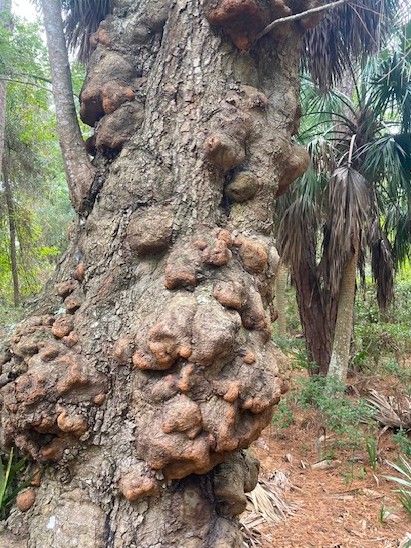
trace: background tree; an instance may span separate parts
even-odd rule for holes
[[[0,47],[4,78],[7,83],[7,96],[4,161],[5,185],[4,191],[0,193],[0,210],[2,214],[0,224],[0,284],[2,305],[7,312],[11,297],[9,288],[14,287],[14,302],[26,297],[39,291],[50,274],[54,263],[53,259],[65,245],[65,227],[71,217],[67,199],[67,190],[57,144],[55,140],[55,123],[50,101],[47,54],[38,27],[32,24],[24,24],[14,18],[12,33],[5,35]]]
[[[371,250],[373,275],[377,283],[377,297],[381,308],[385,309],[393,298],[393,267],[409,254],[411,238],[409,229],[410,180],[409,159],[409,84],[410,80],[409,45],[402,32],[395,40],[395,45],[383,51],[377,60],[371,61],[354,80],[353,98],[335,91],[325,98],[318,95],[308,81],[305,86],[306,108],[307,114],[301,136],[306,142],[312,158],[312,168],[284,201],[284,213],[281,232],[281,244],[285,258],[290,262],[297,291],[301,321],[304,327],[310,357],[324,375],[330,366],[330,374],[345,379],[347,372],[351,339],[356,266],[363,267],[367,244]],[[300,229],[293,233],[289,232],[295,222]],[[317,338],[318,333],[324,333],[320,345]]]

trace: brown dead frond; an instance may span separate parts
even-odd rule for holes
[[[411,397],[405,395],[385,396],[374,390],[371,390],[368,400],[371,405],[377,410],[376,419],[382,424],[391,428],[396,428],[411,429]]]
[[[248,500],[247,507],[240,520],[244,541],[244,545],[252,548],[261,546],[264,539],[264,525],[268,525],[273,526],[295,513],[297,509],[296,505],[285,501],[284,495],[292,486],[287,476],[283,472],[279,471],[268,481],[260,479],[255,489],[246,495]]]

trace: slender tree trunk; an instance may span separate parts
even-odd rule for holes
[[[356,280],[356,275],[358,259],[358,254],[356,251],[347,262],[343,273],[339,295],[338,310],[331,358],[328,373],[328,377],[335,378],[346,383],[350,356],[351,342],[353,326]]]
[[[10,241],[9,251],[13,284],[13,289],[14,305],[18,307],[20,298],[19,293],[19,287],[17,261],[16,244],[16,234],[15,213],[12,192],[9,181],[6,176],[4,170],[5,134],[6,125],[7,91],[7,84],[4,80],[0,80],[0,172],[3,180],[9,229]],[[11,10],[11,0],[0,0],[0,15],[1,19],[0,24],[8,29],[10,23],[9,19]]]
[[[0,172],[2,175],[3,165],[3,161],[5,146],[5,138],[6,116],[7,83],[3,80],[0,80]],[[9,29],[9,22],[11,7],[11,0],[0,0],[0,25],[4,26]]]
[[[300,26],[289,26],[260,40],[250,52],[245,52],[264,25],[285,12],[262,1],[188,0],[131,2],[115,0],[113,16],[100,26],[82,95],[82,118],[96,127],[95,142],[96,161],[106,163],[99,195],[92,201],[90,214],[79,222],[70,247],[54,278],[54,293],[48,290],[38,306],[37,315],[20,325],[10,343],[11,359],[3,365],[3,375],[10,373],[9,382],[1,389],[3,437],[6,443],[16,445],[45,467],[40,486],[25,496],[8,520],[6,543],[24,537],[28,548],[58,548],[74,544],[83,548],[242,547],[236,516],[246,507],[244,493],[255,486],[257,465],[243,452],[269,422],[282,389],[271,338],[271,306],[278,256],[273,248],[273,201],[280,179],[303,171],[305,160],[297,170],[295,160],[303,157],[290,141],[298,113]]]
[[[19,279],[18,273],[17,250],[16,248],[17,236],[14,201],[10,182],[3,168],[4,178],[4,188],[9,230],[9,236],[10,240],[9,247],[10,261],[13,285],[13,301],[15,307],[19,306],[20,302]]]
[[[73,96],[71,74],[65,38],[64,34],[60,0],[41,0],[42,9],[52,76],[52,86],[57,119],[57,123],[60,145],[62,152],[71,201],[76,211],[81,212],[86,208],[90,191],[96,175],[96,170],[90,160],[83,141],[77,117]]]
[[[285,337],[287,333],[287,309],[286,290],[287,284],[288,270],[286,266],[281,262],[277,273],[276,282],[275,294],[276,308],[278,314],[278,318],[276,323],[279,337]]]

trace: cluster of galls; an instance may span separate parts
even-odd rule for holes
[[[105,377],[96,371],[92,365],[80,354],[79,339],[75,329],[77,312],[81,306],[82,298],[81,282],[84,276],[84,266],[81,262],[73,273],[72,278],[56,285],[56,293],[63,301],[66,313],[55,316],[49,315],[32,317],[20,325],[13,336],[9,347],[3,357],[1,381],[2,419],[3,443],[13,444],[39,462],[58,461],[63,457],[66,449],[72,448],[87,437],[89,428],[89,419],[93,414],[93,407],[103,405],[107,389]]]
[[[217,228],[213,233],[204,231],[176,246],[168,256],[165,267],[164,286],[171,291],[169,300],[157,321],[139,325],[138,333],[119,339],[114,346],[113,353],[119,364],[132,366],[135,370],[133,395],[135,393],[136,455],[145,461],[152,471],[161,471],[166,479],[181,479],[192,473],[203,474],[227,458],[227,454],[250,445],[270,421],[273,406],[279,401],[283,386],[277,375],[275,349],[270,341],[271,317],[264,307],[260,291],[266,278],[272,278],[279,258],[266,243]],[[120,489],[129,500],[157,492],[157,484],[152,472],[140,470],[126,471],[120,481]],[[151,248],[148,235],[152,233],[152,250],[164,249],[168,240],[160,229],[156,235],[149,230],[139,238],[138,218],[134,218],[128,233],[132,248],[140,252]]]
[[[206,16],[211,25],[222,28],[231,39],[237,48],[243,51],[248,51],[254,43],[260,32],[273,21],[293,15],[295,7],[298,12],[313,7],[314,2],[310,1],[301,6],[302,2],[297,0],[206,0]],[[318,18],[307,17],[300,23],[304,29],[309,28],[318,22]],[[276,30],[278,36],[283,30],[280,26]]]
[[[110,17],[101,23],[99,29],[91,36],[91,45],[96,49],[88,68],[87,78],[82,90],[80,98],[81,105],[80,114],[82,121],[95,129],[94,135],[86,141],[89,154],[94,155],[98,152],[110,157],[120,152],[124,145],[142,124],[144,117],[145,87],[147,72],[159,46],[159,37],[168,14],[170,0],[153,0],[146,9],[141,11],[139,5],[134,6],[135,16],[128,18],[126,24],[119,27],[115,19]]]
[[[270,157],[274,152],[266,133],[272,131],[274,135],[278,129],[270,120],[268,113],[269,101],[266,95],[254,87],[246,85],[238,85],[228,92],[218,114],[213,117],[208,135],[204,144],[204,152],[210,164],[219,170],[226,180],[224,192],[230,203],[239,204],[253,200],[267,183],[259,174],[260,164],[264,161],[263,172],[271,171]],[[275,151],[278,174],[278,186],[274,197],[278,197],[285,193],[291,184],[307,170],[310,159],[305,147],[283,141],[280,148]],[[284,128],[293,136],[297,131],[301,112],[299,103],[291,103],[286,106],[295,112],[291,127]],[[235,216],[235,206],[231,214]]]
[[[98,51],[93,57],[92,63],[80,96],[81,104],[80,115],[83,122],[95,128],[95,133],[87,142],[87,147],[90,154],[94,155],[99,151],[105,153],[110,151],[119,152],[125,143],[142,123],[143,115],[143,105],[139,97],[144,81],[137,73],[134,67],[124,54],[115,50],[111,33],[111,27],[109,22],[104,22],[93,36],[94,45],[98,47]]]

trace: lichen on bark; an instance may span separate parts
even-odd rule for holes
[[[305,159],[291,141],[299,115],[298,90],[299,46],[302,30],[298,24],[266,37],[245,52],[256,32],[271,18],[291,12],[296,2],[217,0],[134,1],[115,0],[113,13],[94,36],[95,49],[81,97],[82,119],[95,127],[95,139],[90,145],[104,178],[90,201],[90,211],[74,226],[71,243],[34,316],[19,327],[5,354],[2,377],[2,424],[4,443],[14,444],[44,466],[42,481],[31,507],[26,512],[12,511],[6,535],[18,535],[31,547],[64,547],[69,539],[82,547],[238,547],[242,542],[235,517],[244,507],[244,493],[256,483],[256,464],[243,452],[270,422],[272,411],[283,390],[271,336],[271,307],[278,257],[273,244],[273,206],[276,193],[301,172]]]

